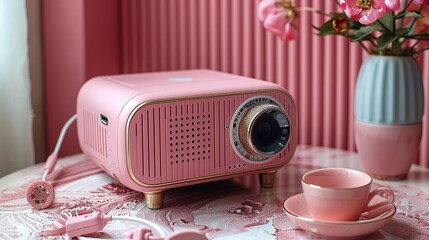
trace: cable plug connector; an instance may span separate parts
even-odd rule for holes
[[[107,224],[109,222],[112,220],[112,216],[105,215],[98,211],[93,212],[89,213],[83,215],[72,217],[67,220],[65,224],[66,232],[70,238],[87,234],[98,232],[102,230]]]

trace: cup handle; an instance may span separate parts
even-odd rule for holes
[[[370,192],[367,203],[370,204],[374,197],[378,195],[386,199],[388,201],[382,201],[382,202],[369,206],[368,204],[368,208],[367,211],[378,208],[379,207],[388,203],[392,203],[394,200],[394,191],[387,187],[379,187],[374,190]]]

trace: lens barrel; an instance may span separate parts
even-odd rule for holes
[[[249,109],[242,119],[239,125],[239,140],[244,149],[251,154],[263,158],[269,158],[275,156],[284,149],[288,141],[290,133],[290,126],[288,117],[284,110],[277,105],[269,104],[261,104]]]

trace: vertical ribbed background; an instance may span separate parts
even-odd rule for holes
[[[344,149],[355,150],[353,130],[353,111],[355,82],[361,62],[366,55],[357,44],[349,44],[348,39],[339,38],[330,36],[322,38],[316,35],[310,24],[318,26],[326,19],[321,15],[305,12],[299,14],[299,40],[285,43],[275,38],[272,34],[265,32],[256,14],[258,0],[130,0],[121,2],[122,22],[122,69],[125,73],[200,68],[213,69],[256,78],[278,83],[290,91],[296,100],[299,112],[299,143]],[[429,166],[429,136],[428,97],[426,97],[423,140],[421,146],[420,163]],[[303,3],[325,12],[337,11],[336,1],[308,1],[300,0],[297,4]],[[425,94],[429,97],[429,54],[425,53],[421,58],[425,90]]]

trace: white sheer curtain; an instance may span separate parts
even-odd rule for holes
[[[0,177],[24,167],[34,164],[34,151],[32,121],[33,115],[31,106],[28,53],[27,36],[27,25],[26,4],[25,0],[0,0]]]

